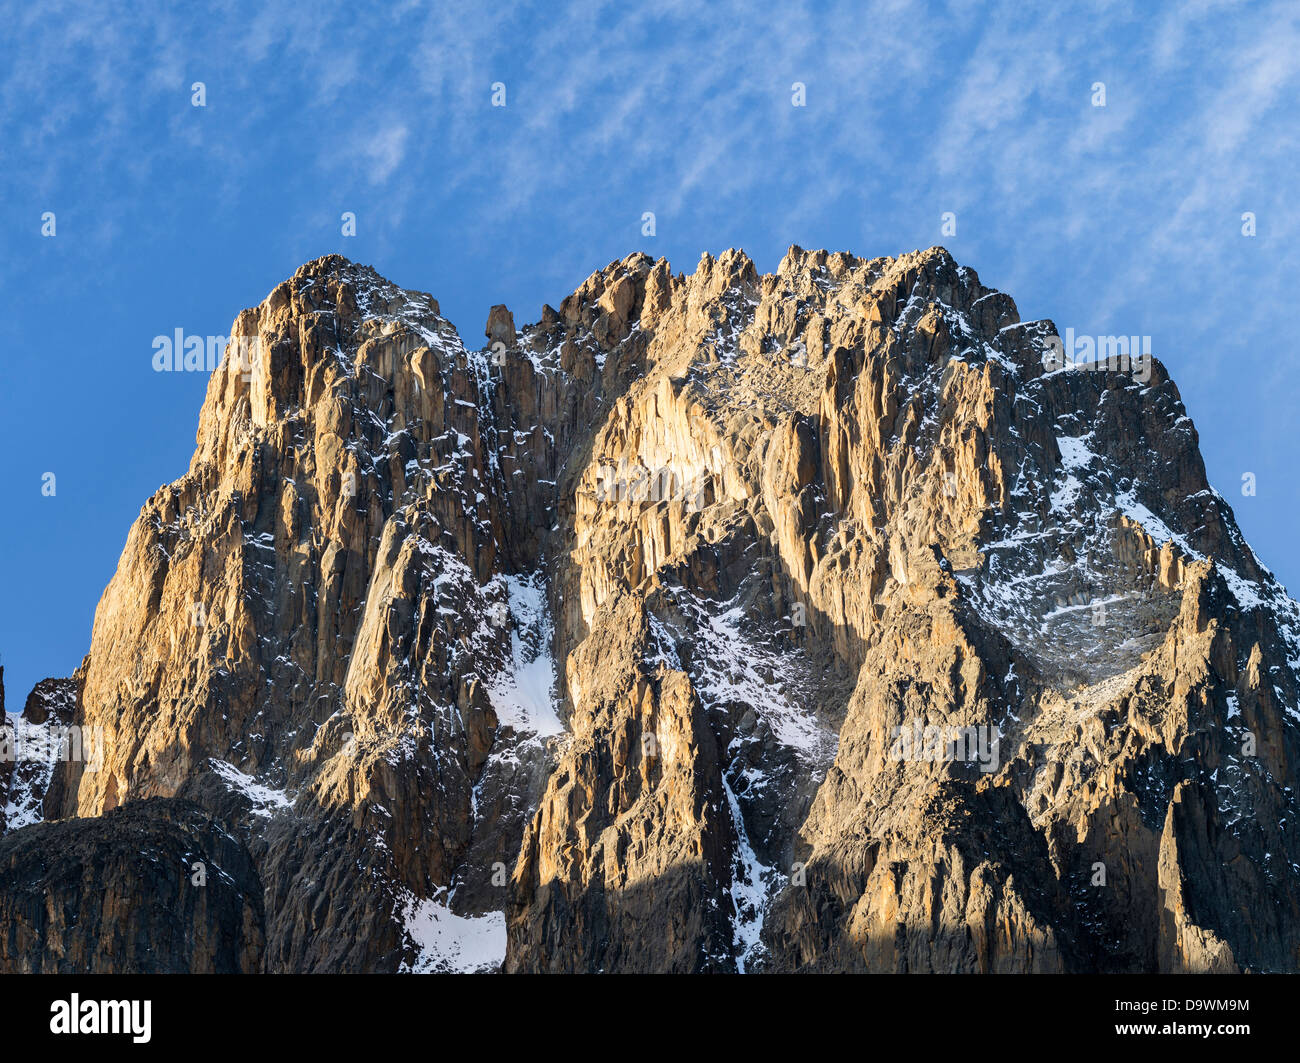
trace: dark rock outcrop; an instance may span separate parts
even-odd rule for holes
[[[33,825],[0,840],[0,973],[249,973],[259,970],[264,942],[262,888],[245,847],[198,807],[180,800],[153,798],[131,803],[99,817]]]

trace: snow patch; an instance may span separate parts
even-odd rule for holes
[[[435,973],[474,973],[494,971],[504,962],[507,942],[505,913],[494,912],[479,916],[460,916],[451,911],[440,894],[432,898],[420,899],[410,896],[401,910],[404,929],[417,953],[415,959],[402,968],[402,973],[420,974]]]
[[[230,763],[210,757],[209,764],[231,789],[244,795],[252,803],[252,814],[269,818],[277,812],[292,808],[293,801],[286,791],[274,789],[258,782],[250,775],[244,773]]]
[[[513,623],[511,635],[511,659],[505,671],[488,684],[487,689],[491,703],[501,725],[508,726],[519,732],[529,732],[545,737],[562,734],[565,729],[557,713],[554,695],[556,676],[551,650],[552,626],[546,604],[543,576],[536,574],[532,576],[506,576],[508,610]]]
[[[44,820],[43,799],[60,755],[60,742],[48,726],[34,724],[20,716],[3,713],[0,717],[0,754],[13,757],[13,772],[11,788],[4,806],[4,822],[10,832]]]
[[[1080,437],[1057,437],[1058,448],[1061,454],[1063,465],[1067,468],[1073,469],[1086,467],[1096,456],[1084,440],[1091,438],[1090,434]]]
[[[1157,542],[1173,541],[1187,557],[1193,560],[1201,560],[1203,555],[1191,547],[1184,537],[1175,533],[1157,516],[1143,504],[1137,501],[1133,491],[1129,490],[1116,497],[1116,504],[1122,514],[1138,524]]]
[[[1217,569],[1243,611],[1248,611],[1268,604],[1266,600],[1258,591],[1257,585],[1247,580],[1221,562],[1216,562]]]
[[[741,632],[743,609],[734,605],[717,615],[704,608],[698,608],[696,633],[707,651],[698,655],[696,686],[706,704],[741,704],[749,706],[765,720],[777,740],[816,761],[824,759],[829,751],[833,754],[835,739],[819,722],[815,714],[797,703],[792,696],[793,678],[788,672],[788,660],[775,650],[759,645]]]
[[[735,911],[733,926],[734,946],[738,973],[744,974],[761,956],[764,950],[761,939],[768,898],[768,880],[774,877],[773,870],[762,864],[749,841],[739,803],[731,787],[724,778],[723,785],[733,825],[735,845],[733,856],[731,895]]]

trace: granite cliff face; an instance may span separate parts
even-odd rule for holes
[[[168,939],[159,968],[290,971],[1275,971],[1300,969],[1300,844],[1296,842],[1300,611],[1242,540],[1227,502],[1207,484],[1194,428],[1159,362],[1062,365],[1051,322],[1020,323],[1014,304],[938,248],[875,260],[792,248],[774,274],[760,275],[742,252],[704,257],[689,277],[638,253],[599,271],[534,325],[493,306],[481,350],[468,349],[432,299],[335,255],[311,262],[234,322],[232,356],[212,375],[189,473],[147,501],[97,612],[89,653],[75,677],[42,683],[12,730],[17,756],[0,760],[0,969],[141,969],[141,954],[121,945],[125,911],[37,853],[96,847],[116,894],[154,897],[170,915],[128,933]],[[23,898],[44,882],[100,945],[69,945]],[[54,727],[93,737],[97,758],[29,752]],[[200,849],[229,874],[199,902],[180,872]],[[140,821],[176,882],[131,863],[127,830]]]

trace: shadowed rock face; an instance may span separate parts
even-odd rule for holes
[[[1241,539],[1228,504],[1208,486],[1194,428],[1159,362],[1091,369],[1053,363],[1051,322],[1020,323],[1014,304],[938,248],[874,261],[792,248],[774,274],[761,275],[741,252],[704,257],[689,277],[638,254],[604,268],[532,326],[493,306],[482,351],[467,350],[434,301],[335,255],[308,264],[234,324],[252,358],[230,358],[212,377],[189,473],[148,500],[98,610],[87,662],[39,700],[71,704],[70,720],[103,736],[103,763],[55,759],[6,845],[32,835],[32,807],[90,838],[151,798],[187,798],[245,846],[262,893],[256,963],[266,970],[749,971],[1300,970],[1300,856],[1295,835],[1300,611]]]
[[[37,824],[0,839],[0,967],[5,973],[247,973],[259,971],[264,940],[262,888],[246,848],[197,806],[171,799],[152,798],[132,803],[98,818]]]

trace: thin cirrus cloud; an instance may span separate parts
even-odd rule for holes
[[[732,0],[629,5],[611,0],[507,5],[234,3],[109,7],[0,0],[0,203],[13,251],[0,257],[0,280],[17,315],[12,344],[40,348],[57,328],[27,307],[72,305],[53,317],[97,338],[93,356],[129,366],[120,405],[136,402],[139,340],[182,324],[172,303],[224,324],[307,258],[340,250],[435,295],[471,341],[490,303],[554,304],[596,267],[639,248],[689,269],[702,253],[742,245],[768,270],[791,242],[881,256],[941,242],[989,283],[1013,293],[1024,317],[1048,316],[1081,332],[1150,335],[1177,377],[1221,490],[1249,468],[1268,486],[1238,514],[1266,560],[1286,557],[1299,508],[1290,411],[1300,396],[1300,364],[1287,347],[1300,240],[1300,211],[1289,194],[1300,157],[1297,99],[1300,11],[1291,0],[1245,3],[799,2],[763,7]],[[121,497],[106,518],[120,523],[163,473],[144,442],[120,458]],[[129,427],[167,442],[182,465],[193,442],[192,411],[150,407]],[[49,437],[39,408],[0,396],[20,461],[55,461],[25,441]],[[70,417],[91,424],[101,397],[93,374],[65,374],[58,389]],[[92,573],[57,569],[84,617],[112,562],[88,557]],[[59,239],[39,240],[40,214],[58,211]],[[100,322],[118,315],[124,339],[100,338]],[[357,215],[356,239],[340,235],[343,211]],[[207,107],[190,106],[191,84],[206,84]],[[1240,216],[1255,213],[1259,235],[1245,240]],[[491,106],[493,83],[506,85],[507,107]],[[1092,107],[1093,83],[1106,83],[1106,106]],[[658,215],[656,235],[642,235],[642,213]],[[940,233],[943,213],[955,215],[956,233]],[[794,107],[793,85],[804,85],[807,106]],[[65,657],[85,640],[69,629]]]
[[[59,9],[57,35],[32,14],[13,13],[13,57],[0,83],[9,177],[19,202],[54,200],[88,173],[122,225],[134,210],[165,214],[172,197],[153,188],[172,144],[157,137],[157,109],[207,77],[216,136],[206,135],[186,113],[171,107],[165,129],[221,167],[219,201],[234,210],[243,181],[254,181],[267,136],[284,137],[286,153],[309,159],[304,189],[315,175],[341,189],[391,193],[390,210],[371,214],[370,224],[397,232],[417,202],[473,212],[496,224],[531,209],[569,211],[584,184],[633,193],[671,216],[735,207],[755,195],[777,198],[780,223],[793,229],[815,212],[818,198],[843,198],[847,175],[858,174],[874,211],[905,213],[921,192],[930,216],[997,205],[1034,239],[1010,268],[1010,281],[1036,273],[1035,249],[1093,229],[1099,216],[1149,251],[1109,268],[1104,307],[1123,307],[1125,291],[1160,283],[1165,257],[1187,247],[1208,255],[1220,244],[1206,218],[1238,208],[1231,198],[1263,198],[1276,247],[1293,245],[1294,216],[1269,179],[1295,156],[1295,138],[1270,126],[1295,91],[1299,34],[1291,5],[1191,4],[1144,21],[1126,5],[1102,5],[1088,21],[1066,7],[1027,17],[1021,4],[789,4],[770,14],[740,3],[659,5],[652,9],[589,1],[555,19],[544,5],[489,9],[471,3],[397,6],[379,19],[279,2],[181,15]],[[493,81],[506,82],[511,107],[497,115],[485,103]],[[1086,106],[1093,80],[1109,83],[1106,109]],[[788,106],[795,81],[807,85],[808,108]],[[112,239],[118,225],[88,229]]]

